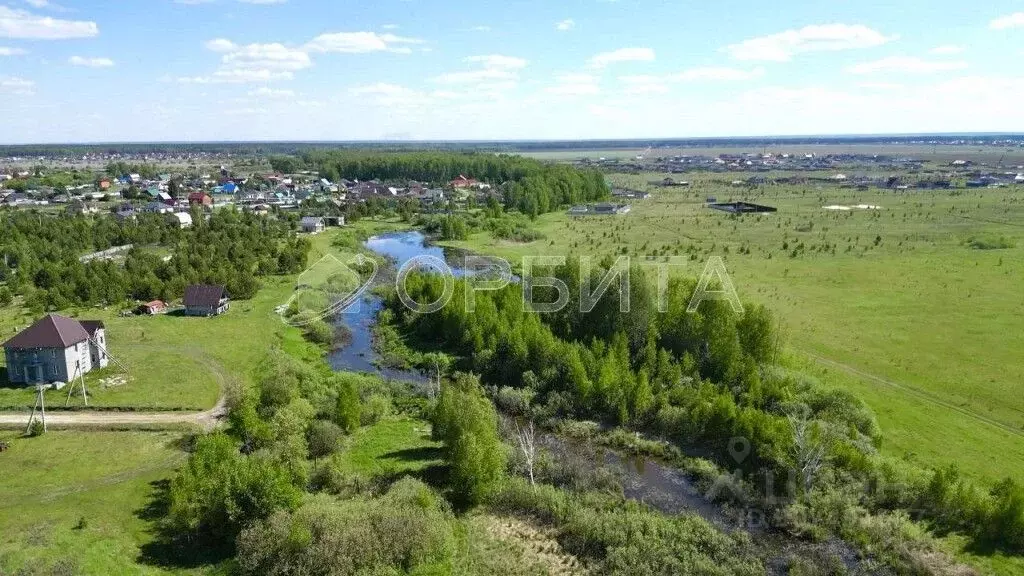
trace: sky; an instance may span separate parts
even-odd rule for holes
[[[682,0],[157,0],[0,0],[0,143],[301,140],[524,140],[961,132],[1024,132],[1024,0],[896,0],[755,2],[740,0],[695,3]]]

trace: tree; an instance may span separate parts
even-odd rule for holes
[[[202,534],[219,543],[230,544],[241,530],[255,520],[267,518],[276,510],[293,508],[300,502],[301,492],[291,482],[289,474],[281,467],[262,457],[241,455],[233,439],[222,433],[215,433],[199,438],[195,450],[181,471],[171,482],[168,521],[172,527],[180,533],[195,536]]]
[[[535,485],[534,471],[535,455],[535,428],[532,418],[524,429],[517,422],[516,427],[516,436],[518,444],[528,470],[528,475],[531,486]]]
[[[13,294],[11,290],[6,286],[0,286],[0,307],[8,306],[12,303],[13,299]]]
[[[800,405],[787,416],[792,431],[792,456],[795,467],[801,481],[801,488],[805,494],[812,490],[815,477],[824,465],[827,445],[823,440],[819,425],[812,420],[810,410],[806,406]]]
[[[497,416],[492,404],[484,395],[477,376],[459,373],[453,382],[444,383],[434,415],[434,435],[445,443],[446,457],[450,466],[450,483],[457,501],[469,505],[478,503],[495,489],[504,476],[506,455],[497,431]]]
[[[347,433],[351,433],[358,429],[360,424],[361,408],[359,395],[352,381],[346,378],[335,378],[337,397],[335,409],[334,419],[340,429]]]
[[[333,453],[338,449],[341,439],[344,435],[344,431],[338,425],[333,422],[324,420],[317,420],[307,429],[307,440],[310,456],[315,460],[328,456]]]

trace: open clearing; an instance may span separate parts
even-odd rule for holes
[[[731,176],[687,175],[694,185],[687,189],[649,187],[646,182],[663,178],[664,174],[610,175],[614,184],[652,191],[650,199],[633,201],[633,211],[626,216],[571,218],[560,212],[539,217],[535,226],[547,237],[527,245],[493,239],[485,232],[453,245],[517,259],[529,255],[578,254],[631,256],[634,262],[651,265],[679,256],[687,264],[673,273],[699,275],[710,255],[722,255],[741,298],[765,303],[780,317],[795,367],[812,372],[827,383],[854,390],[872,406],[886,435],[883,450],[930,464],[959,463],[964,472],[989,482],[1007,476],[1024,477],[1024,403],[1019,390],[1024,377],[1024,334],[1020,315],[1024,302],[1019,283],[1024,276],[1024,189],[887,192],[811,185],[730,187]],[[743,200],[777,206],[777,214],[733,216],[705,208],[708,196],[720,201]],[[1002,240],[1014,247],[977,250],[970,240]],[[881,205],[881,210],[828,211],[824,205]]]

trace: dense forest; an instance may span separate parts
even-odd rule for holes
[[[251,298],[259,287],[258,275],[301,272],[309,247],[308,241],[295,238],[290,220],[275,221],[232,210],[219,210],[208,219],[193,213],[194,227],[184,229],[163,215],[139,214],[136,220],[118,221],[112,218],[91,218],[20,211],[0,214],[0,278],[9,292],[23,295],[27,306],[36,311],[61,310],[74,305],[115,304],[127,300],[176,299],[182,296],[185,286],[194,283],[223,284],[235,299]],[[123,262],[98,259],[82,263],[79,258],[85,254],[128,244],[135,246],[124,254]]]
[[[971,483],[955,469],[925,470],[879,453],[882,436],[871,412],[849,392],[824,388],[811,379],[776,367],[777,329],[770,313],[761,306],[748,306],[740,315],[725,301],[703,301],[695,313],[687,313],[696,282],[674,279],[669,282],[660,312],[651,285],[640,269],[630,270],[630,311],[620,312],[616,283],[587,314],[581,312],[580,286],[591,294],[612,263],[607,261],[588,276],[580,275],[576,266],[563,266],[538,274],[556,276],[568,286],[569,302],[561,311],[537,314],[525,308],[522,286],[472,292],[472,279],[457,280],[451,305],[426,315],[406,308],[395,293],[389,299],[387,321],[397,323],[416,343],[437,346],[461,359],[460,368],[476,372],[511,404],[526,405],[541,419],[591,419],[653,434],[685,449],[711,454],[721,466],[743,470],[743,478],[781,524],[796,533],[819,533],[824,530],[884,548],[892,530],[905,533],[908,510],[939,532],[962,531],[981,545],[1017,552],[1024,550],[1024,486],[1009,478],[988,491]],[[445,289],[439,276],[410,275],[405,285],[409,296],[418,303],[435,302]],[[555,302],[558,294],[536,287],[535,302]],[[734,440],[743,437],[750,451],[737,458]],[[907,566],[914,563],[897,550],[892,561]],[[890,526],[879,532],[879,521]]]
[[[300,157],[286,156],[271,156],[270,161],[275,170],[288,173],[306,169],[317,170],[322,177],[335,181],[345,178],[363,180],[378,179],[392,181],[416,180],[445,184],[461,175],[489,183],[499,191],[505,207],[532,216],[552,211],[567,205],[604,199],[610,192],[602,174],[595,170],[580,170],[567,165],[549,164],[518,156],[475,153],[422,152],[394,154],[342,150],[338,151],[308,151]]]

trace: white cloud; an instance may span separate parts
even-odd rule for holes
[[[268,44],[252,44],[239,47],[225,54],[222,58],[223,65],[230,70],[264,70],[293,72],[313,66],[309,55],[303,50],[288,47],[279,43],[270,43]]]
[[[929,51],[930,54],[937,55],[955,55],[960,54],[965,51],[963,46],[955,45],[943,45],[934,48]]]
[[[228,39],[215,39],[205,43],[206,49],[222,54],[220,67],[214,72],[207,76],[187,77],[179,78],[179,82],[189,84],[244,83],[257,82],[266,82],[293,79],[294,72],[306,69],[313,65],[308,53],[301,49],[287,46],[277,43],[238,45]]]
[[[863,25],[826,24],[806,26],[797,30],[789,30],[775,34],[750,39],[728,46],[724,50],[737,60],[776,61],[780,62],[789,61],[793,56],[804,53],[858,49],[880,46],[895,39]]]
[[[58,19],[33,14],[27,11],[0,6],[0,38],[11,38],[49,40],[75,38],[85,38],[97,36],[99,32],[96,22]]]
[[[36,8],[46,8],[49,4],[48,0],[25,0],[27,4],[28,4]]]
[[[97,68],[111,67],[114,66],[114,61],[108,58],[96,57],[89,57],[73,56],[67,61],[72,65],[77,66]]]
[[[367,53],[384,51],[406,53],[410,52],[408,45],[424,44],[424,40],[413,38],[403,37],[388,33],[384,34],[379,34],[375,32],[340,32],[324,34],[316,37],[305,46],[307,50],[314,52],[361,53]]]
[[[990,28],[994,30],[1002,30],[1020,27],[1024,27],[1024,12],[1019,12],[1000,17],[995,19],[990,22]]]
[[[24,49],[16,48],[4,47],[0,46],[0,57],[11,56],[23,55],[27,53]]]
[[[568,31],[574,29],[576,24],[573,19],[566,19],[561,21],[556,24],[556,30],[561,31]]]
[[[522,58],[499,55],[481,55],[477,56],[471,56],[464,59],[465,62],[472,63],[478,63],[482,64],[484,68],[503,69],[521,69],[527,66],[528,61]]]
[[[916,57],[894,56],[869,62],[858,64],[847,69],[854,74],[893,73],[910,74],[923,74],[966,69],[969,65],[963,61],[931,61]]]
[[[206,42],[204,45],[207,49],[216,52],[230,52],[235,50],[239,47],[235,43],[228,39],[218,38]]]
[[[577,96],[598,94],[600,90],[597,77],[589,74],[564,74],[558,76],[556,84],[545,89],[545,92],[556,95],[569,96]]]
[[[288,89],[274,89],[266,87],[261,87],[261,88],[249,91],[248,94],[251,97],[262,98],[260,97],[273,98],[289,98],[295,96],[295,91]]]
[[[385,24],[381,26],[382,29],[387,30],[395,30],[400,28],[400,26],[396,24]]]
[[[16,77],[0,77],[0,93],[19,95],[28,95],[32,94],[35,83],[32,81]]]
[[[653,50],[649,48],[624,48],[617,50],[598,54],[591,58],[589,62],[590,67],[595,68],[603,68],[611,64],[616,63],[636,61],[647,62],[655,60],[655,54]]]
[[[446,73],[433,78],[434,82],[445,84],[480,84],[485,82],[492,83],[496,82],[513,83],[519,79],[517,70],[524,68],[528,65],[528,61],[521,58],[494,54],[465,57],[464,62],[478,64],[480,68],[473,70]]]
[[[764,68],[758,67],[750,70],[725,67],[700,67],[690,69],[671,76],[672,80],[685,81],[699,81],[703,80],[720,81],[737,81],[748,80],[760,77],[765,74]]]
[[[626,85],[625,92],[632,95],[649,94],[662,94],[670,91],[669,85],[673,83],[708,81],[742,81],[754,79],[763,76],[765,72],[764,68],[742,69],[723,67],[698,67],[667,75],[634,75],[620,76],[619,80]]]

